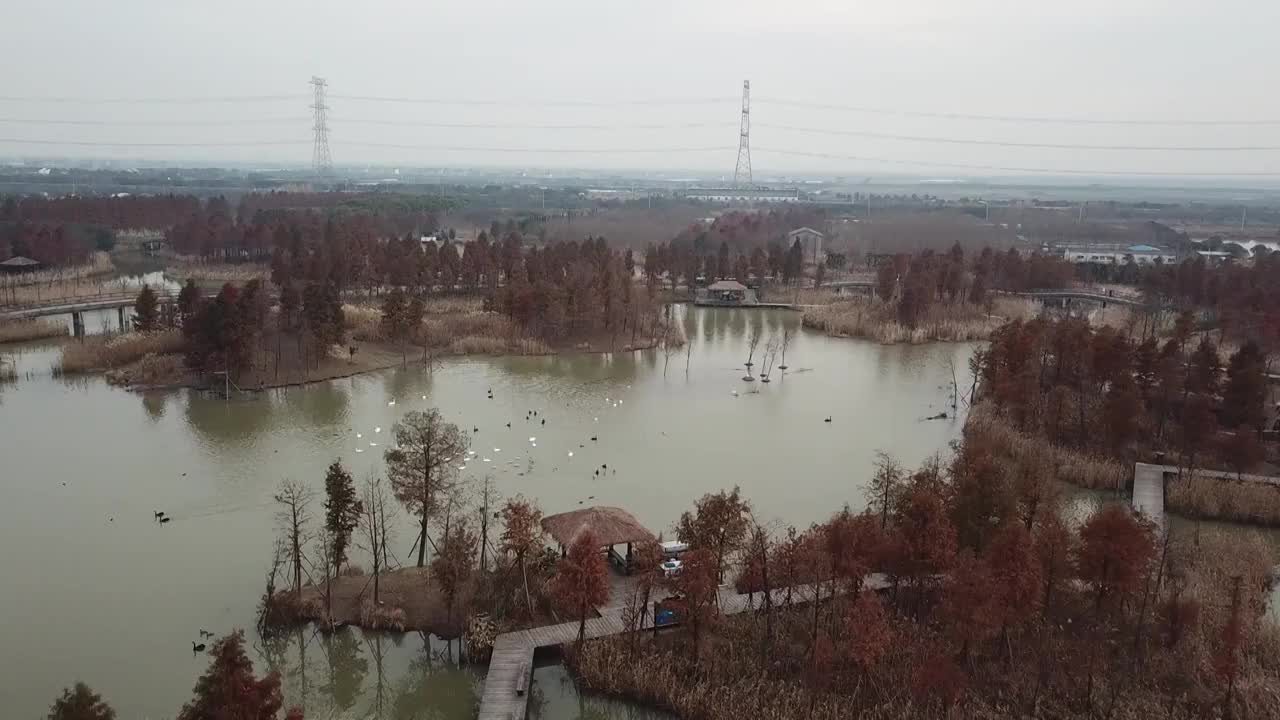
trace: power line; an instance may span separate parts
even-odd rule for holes
[[[13,96],[0,96],[0,102],[67,104],[199,104],[222,103],[251,103],[306,99],[310,95],[302,94],[279,94],[273,95],[222,96],[196,97],[159,97],[109,98]]]
[[[286,123],[310,123],[311,118],[299,117],[250,118],[239,120],[168,120],[162,121],[134,120],[83,120],[0,117],[0,124],[33,125],[105,126],[114,127],[212,127]]]
[[[197,142],[111,142],[13,138],[0,137],[0,143],[24,145],[65,145],[81,147],[171,147],[175,148],[196,147],[241,147],[302,145],[311,144],[311,141],[289,140],[257,141]]]
[[[1240,120],[1218,119],[1190,120],[1174,120],[1147,118],[1137,119],[1110,119],[1052,116],[1024,116],[943,112],[916,111],[765,98],[756,98],[759,104],[831,110],[868,114],[956,120],[971,120],[1010,123],[1023,123],[1087,125],[1170,126],[1269,126],[1280,125],[1280,119],[1256,119]]]
[[[722,128],[734,126],[734,123],[668,123],[646,124],[537,124],[515,123],[452,123],[405,121],[372,119],[350,119],[339,117],[335,120],[340,124],[370,125],[448,129],[520,129],[543,130],[608,130],[631,129],[677,129]]]
[[[344,141],[343,146],[412,150],[480,152],[501,153],[594,154],[631,154],[709,152],[725,152],[734,150],[731,146],[707,147],[659,148],[532,148],[457,146],[449,145],[425,145],[352,141]]]
[[[756,147],[757,152],[771,153],[781,155],[803,157],[871,162],[918,167],[1046,174],[1093,175],[1102,176],[1157,176],[1180,177],[1280,177],[1280,172],[1258,171],[1225,172],[1102,170],[1071,169],[1047,167],[1025,167],[953,163],[937,161],[917,161],[868,156],[799,151]]]
[[[1280,151],[1280,146],[1193,146],[1109,145],[1027,142],[907,135],[869,131],[812,128],[762,123],[757,123],[758,127],[805,133],[864,137],[913,142],[1023,148],[1113,151],[1206,152],[1246,152]]]
[[[581,107],[675,106],[680,105],[717,104],[737,100],[733,97],[633,100],[594,101],[590,100],[548,100],[532,99],[484,100],[453,98],[434,98],[386,96],[352,95],[335,94],[328,96],[334,99],[367,102],[444,105],[499,106]]]

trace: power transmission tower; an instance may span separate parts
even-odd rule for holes
[[[317,174],[326,176],[332,173],[332,162],[328,138],[327,111],[328,107],[325,101],[326,95],[326,81],[322,78],[313,76],[310,82],[313,87],[313,98],[314,125],[313,166]]]
[[[749,117],[750,111],[750,89],[749,80],[743,82],[743,88],[739,146],[734,178],[735,187],[752,184],[752,173],[749,141],[750,123]]]

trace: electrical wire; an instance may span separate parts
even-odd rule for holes
[[[1063,116],[1028,116],[918,111],[787,100],[767,97],[753,96],[753,104],[831,110],[868,114],[956,120],[966,120],[1013,123],[1083,125],[1164,126],[1271,126],[1280,125],[1280,119],[1266,118],[1241,120],[1223,119],[1177,120],[1146,118],[1123,119],[1067,117]]]
[[[1205,152],[1263,152],[1280,151],[1280,146],[1196,146],[1106,145],[1026,142],[905,135],[870,131],[811,128],[756,122],[755,127],[805,133],[862,137],[913,142],[1021,148],[1112,151]]]
[[[1044,174],[1086,175],[1103,176],[1153,176],[1176,177],[1280,177],[1280,171],[1201,172],[1193,171],[1133,171],[1070,169],[1046,167],[1025,167],[953,163],[937,161],[917,161],[868,156],[799,151],[757,147],[753,147],[753,152],[801,157],[871,162],[918,167]]]
[[[732,152],[735,148],[731,146],[704,147],[664,148],[594,148],[590,149],[576,148],[532,148],[453,146],[449,145],[422,145],[372,142],[344,141],[343,146],[412,150],[504,153],[553,154],[638,154],[661,153],[718,152]]]
[[[368,102],[415,104],[477,106],[595,107],[665,106],[715,104],[740,101],[738,97],[632,100],[595,101],[591,100],[541,100],[537,99],[483,100],[452,98],[438,98],[329,94],[328,99]]]
[[[125,98],[97,98],[18,96],[0,96],[0,102],[71,104],[201,104],[224,103],[246,103],[269,102],[287,100],[304,100],[312,98],[310,94],[280,94],[274,95],[224,96],[194,97],[147,97]]]
[[[37,145],[59,145],[83,147],[170,147],[174,148],[197,147],[243,147],[266,146],[311,145],[311,140],[242,141],[212,142],[111,142],[10,138],[0,137],[0,144]]]
[[[163,121],[133,120],[83,120],[0,117],[0,124],[33,125],[109,126],[114,127],[213,127],[261,124],[293,123],[308,124],[314,122],[312,117],[294,117],[254,118],[239,120],[167,120]]]
[[[351,119],[330,116],[329,121],[335,125],[347,124],[448,129],[521,129],[544,130],[604,130],[627,129],[685,129],[708,128],[728,128],[737,127],[737,122],[719,123],[616,124],[535,124],[513,123],[453,123],[408,121],[369,119]]]

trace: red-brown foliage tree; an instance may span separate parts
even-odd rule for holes
[[[72,689],[64,689],[62,695],[52,704],[47,720],[115,720],[116,712],[104,701],[100,695],[94,692],[84,682],[76,682]]]
[[[273,672],[260,679],[254,676],[252,663],[245,652],[243,631],[235,631],[215,641],[209,653],[212,659],[208,668],[195,685],[193,699],[185,704],[178,715],[178,720],[275,720],[283,704],[279,674]],[[289,717],[300,717],[291,711]]]
[[[608,571],[600,544],[593,532],[588,530],[579,534],[572,542],[565,557],[558,562],[552,582],[553,594],[563,606],[572,610],[579,620],[578,643],[585,639],[585,624],[587,616],[593,607],[605,603],[609,597]]]
[[[1151,528],[1131,511],[1117,504],[1107,504],[1093,513],[1080,530],[1080,544],[1076,551],[1075,568],[1079,578],[1094,587],[1095,608],[1101,608],[1109,598],[1124,596],[1140,589],[1147,565],[1155,554]]]

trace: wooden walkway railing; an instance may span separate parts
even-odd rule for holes
[[[577,641],[579,624],[575,621],[507,633],[498,636],[495,640],[478,716],[479,720],[523,720],[527,711],[529,675],[532,669],[535,648],[569,644]],[[591,639],[626,633],[627,629],[623,616],[626,605],[601,608],[599,617],[586,620],[585,637]],[[763,593],[741,594],[731,587],[722,587],[719,592],[719,607],[722,614],[738,614],[754,608],[761,609],[764,601]],[[814,585],[807,584],[786,588],[772,590],[774,607],[782,606],[790,589],[793,603],[803,603],[814,599]],[[864,587],[871,589],[885,589],[890,585],[884,575],[872,575],[865,580]],[[652,604],[646,610],[651,616]]]

